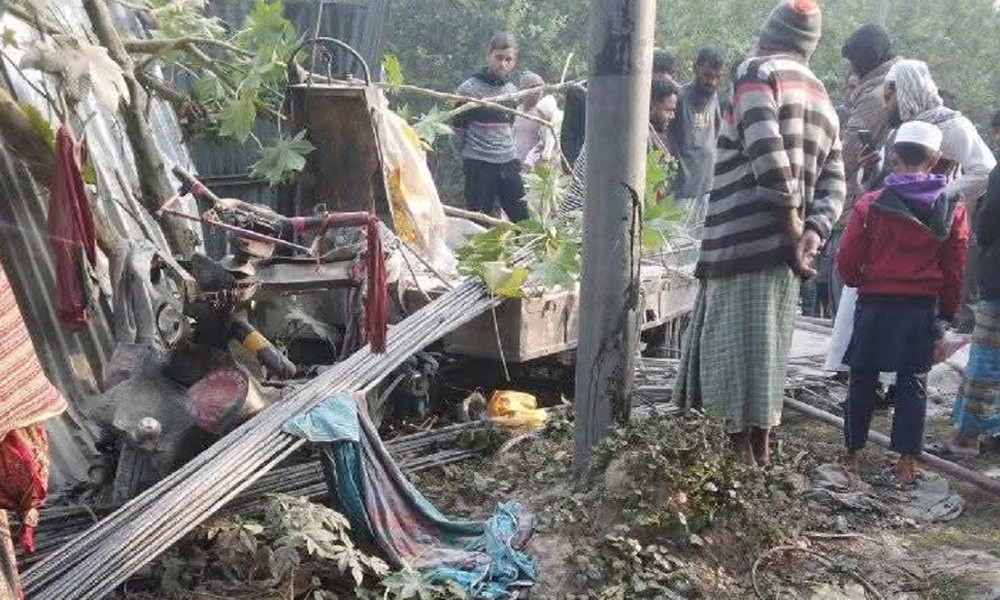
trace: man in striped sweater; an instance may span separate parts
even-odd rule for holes
[[[686,406],[697,407],[724,421],[735,450],[752,463],[769,460],[769,430],[780,423],[786,370],[801,279],[816,275],[812,263],[840,214],[846,191],[839,133],[839,119],[823,85],[807,66],[820,38],[821,14],[814,0],[783,0],[770,14],[762,28],[755,52],[738,69],[730,110],[724,115],[700,258],[695,272],[701,284],[682,352],[677,395]]]

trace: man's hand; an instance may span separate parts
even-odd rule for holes
[[[818,233],[811,229],[806,229],[800,238],[796,247],[796,251],[795,270],[800,276],[811,279],[817,275],[817,270],[813,267],[813,263],[822,248],[823,243]]]
[[[878,164],[880,157],[876,152],[866,148],[863,154],[858,159],[858,167],[867,169]]]
[[[799,243],[804,231],[804,222],[799,215],[797,209],[791,208],[782,213],[780,219],[780,225],[785,233],[791,245],[795,246]]]

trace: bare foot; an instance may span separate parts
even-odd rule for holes
[[[755,460],[758,464],[768,464],[770,461],[771,448],[770,450],[770,428],[757,428],[755,427],[750,429],[749,439]]]
[[[745,462],[753,467],[757,465],[750,439],[749,433],[745,431],[740,433],[730,434],[730,442],[732,450]]]
[[[910,455],[901,455],[894,468],[896,479],[903,484],[910,484],[915,482],[917,478],[917,463],[916,456]]]

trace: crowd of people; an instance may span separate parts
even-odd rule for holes
[[[939,453],[957,457],[977,455],[984,440],[1000,435],[1000,278],[993,273],[1000,263],[1000,175],[994,155],[971,121],[954,107],[955,98],[938,88],[926,63],[895,54],[890,33],[877,24],[863,24],[843,43],[842,54],[851,72],[843,103],[836,106],[809,65],[822,33],[822,13],[815,0],[781,0],[768,15],[750,52],[727,63],[721,51],[708,47],[697,53],[691,81],[679,86],[674,55],[659,50],[653,58],[647,147],[677,165],[671,188],[674,201],[699,218],[700,253],[695,269],[699,290],[682,347],[675,397],[684,406],[702,409],[725,423],[734,450],[751,464],[769,461],[771,431],[781,423],[785,378],[795,321],[800,313],[835,318],[827,368],[848,381],[844,431],[846,466],[852,467],[866,442],[873,413],[886,394],[894,405],[892,448],[901,458],[878,477],[881,483],[902,489],[916,483],[916,459],[925,448],[926,376],[939,356],[945,330],[972,331],[970,358],[955,406],[953,436],[929,448]],[[535,94],[522,100],[519,112],[563,125],[558,144],[552,129],[484,106],[467,112],[456,126],[456,147],[464,165],[468,207],[495,214],[500,207],[513,221],[527,216],[521,174],[543,165],[556,168],[564,155],[572,166],[571,185],[560,208],[563,212],[582,211],[586,203],[585,88],[571,87],[562,113],[554,97]],[[517,89],[508,79],[516,62],[516,44],[509,34],[498,34],[489,45],[486,68],[461,85],[459,94],[478,97],[497,96]],[[543,79],[530,73],[521,78],[521,89],[539,88]],[[1000,112],[991,123],[995,143],[1000,147]],[[720,100],[719,90],[728,76],[732,92]]]

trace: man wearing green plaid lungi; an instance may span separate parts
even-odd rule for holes
[[[735,450],[751,463],[768,461],[770,428],[780,424],[787,359],[791,343],[801,278],[817,274],[811,265],[838,218],[846,194],[838,118],[823,85],[807,66],[820,37],[820,10],[813,0],[783,0],[771,13],[761,30],[756,51],[737,70],[730,107],[724,115],[697,273],[700,288],[682,350],[676,396],[682,405],[701,409],[724,422]]]

